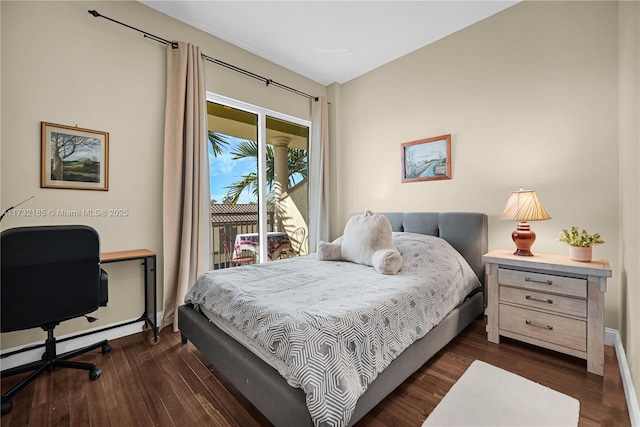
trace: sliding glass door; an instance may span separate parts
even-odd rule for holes
[[[306,254],[308,229],[308,184],[309,122],[217,95],[208,94],[208,117],[213,243],[212,268],[223,268],[245,263],[274,261],[281,258]]]

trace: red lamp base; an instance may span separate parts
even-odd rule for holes
[[[517,248],[513,255],[526,256],[533,256],[530,249],[534,242],[536,238],[536,234],[530,229],[530,226],[527,222],[523,221],[519,223],[519,224],[516,230],[514,230],[512,234],[512,238]]]

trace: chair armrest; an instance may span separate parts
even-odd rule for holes
[[[100,306],[106,306],[108,301],[108,273],[105,271],[101,269],[100,278]]]

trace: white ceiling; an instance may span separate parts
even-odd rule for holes
[[[172,1],[137,0],[148,6],[304,76],[323,85],[328,85],[334,82],[344,83],[369,71],[516,4],[520,0],[422,1]],[[215,52],[205,52],[208,55],[232,64],[231,58],[217,58]]]

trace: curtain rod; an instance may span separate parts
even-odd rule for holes
[[[318,97],[314,96],[308,94],[275,81],[243,69],[233,65],[211,57],[202,53],[201,56],[208,61],[223,67],[237,72],[265,83],[267,87],[270,85],[286,90],[304,97],[318,101]],[[100,14],[100,13],[95,10],[89,10],[88,13],[95,17],[100,17],[138,32],[142,33],[144,37],[149,38],[157,42],[165,44],[171,44],[172,48],[177,48],[178,44],[175,42],[169,41],[129,25]]]

